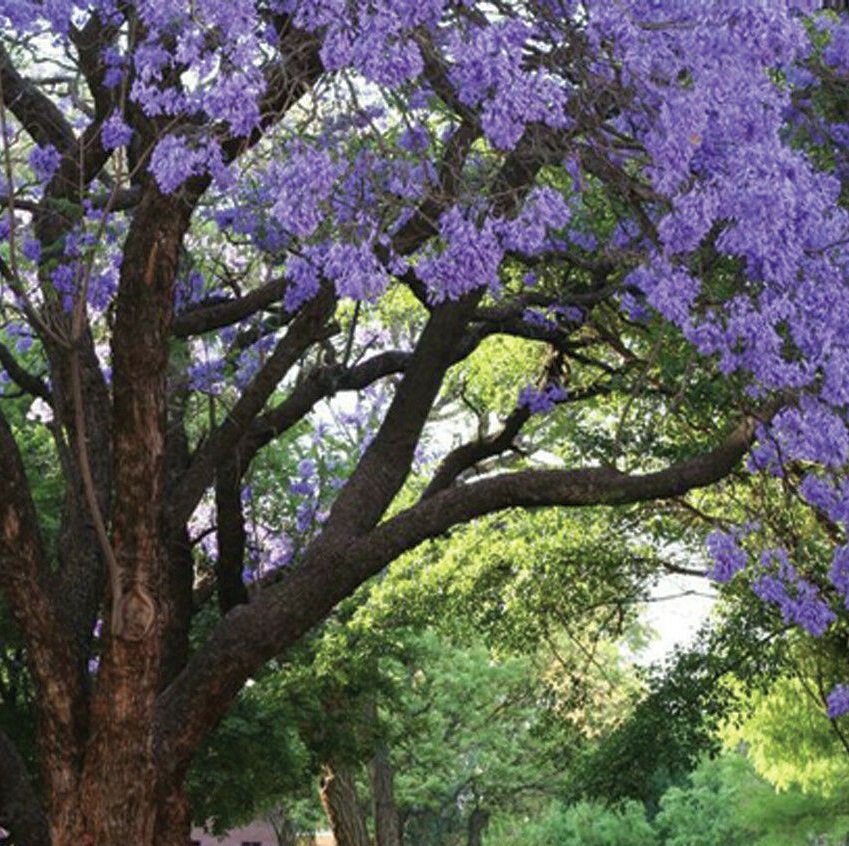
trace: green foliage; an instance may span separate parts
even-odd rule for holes
[[[244,689],[229,713],[196,755],[187,779],[187,787],[196,821],[207,824],[213,832],[220,833],[256,818],[261,813],[278,805],[285,796],[298,796],[309,792],[310,787],[308,754],[295,729],[290,703],[274,694],[274,690],[260,681]]]
[[[354,626],[431,623],[456,634],[475,632],[496,648],[520,653],[532,651],[553,631],[576,630],[622,634],[634,620],[647,576],[654,563],[650,550],[615,529],[608,514],[596,509],[570,513],[543,511],[528,513],[510,512],[473,523],[453,533],[449,541],[435,541],[398,560],[373,589],[368,603],[355,614]]]
[[[750,843],[751,832],[740,830],[735,813],[743,785],[743,778],[748,772],[745,760],[736,756],[706,761],[691,774],[690,785],[684,787],[671,787],[663,796],[660,802],[660,811],[656,818],[656,826],[662,832],[665,846],[739,846]]]
[[[842,846],[849,831],[849,815],[845,814],[847,796],[829,798],[813,794],[804,794],[795,789],[779,792],[757,775],[749,761],[742,754],[730,753],[716,759],[703,761],[692,774],[688,786],[671,788],[661,800],[661,810],[655,822],[664,846],[790,846],[816,843],[822,846]]]
[[[540,735],[541,710],[538,698],[540,691],[537,669],[529,658],[494,659],[483,645],[455,646],[431,631],[412,636],[415,658],[394,669],[404,675],[399,707],[386,715],[396,764],[398,800],[405,806],[438,810],[457,804],[478,804],[490,807],[505,807],[522,799],[524,792],[544,790],[557,777],[557,769]]]
[[[748,717],[739,725],[726,727],[725,735],[726,743],[742,743],[755,770],[778,789],[783,791],[795,785],[803,791],[829,796],[849,793],[849,755],[833,725],[826,715],[821,699],[815,697],[813,681],[784,677],[778,679],[767,691],[755,690],[750,696]]]
[[[636,802],[625,802],[618,806],[608,807],[599,802],[582,802],[568,807],[558,803],[552,803],[539,818],[531,821],[519,821],[496,829],[488,840],[488,846],[509,846],[520,843],[524,846],[651,846],[658,842],[655,832],[647,820],[642,806]]]
[[[629,798],[644,802],[651,812],[655,812],[660,797],[668,787],[682,782],[705,753],[717,753],[722,745],[717,732],[721,723],[735,712],[744,693],[769,678],[781,664],[783,645],[763,634],[758,617],[747,614],[728,614],[720,625],[706,628],[696,637],[694,646],[674,652],[663,667],[655,667],[649,675],[646,696],[639,701],[621,724],[600,738],[597,744],[585,749],[572,767],[573,778],[568,794],[571,799],[587,797],[613,801]]]
[[[467,407],[482,419],[493,412],[505,417],[515,406],[518,397],[516,387],[534,379],[537,374],[542,372],[546,354],[545,348],[524,339],[505,336],[497,335],[485,339],[469,357],[449,372],[444,389],[448,393],[455,393]]]

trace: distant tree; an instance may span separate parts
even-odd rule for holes
[[[661,796],[672,786],[682,784],[704,756],[717,754],[722,748],[721,726],[741,713],[750,694],[767,686],[788,665],[786,646],[776,632],[769,632],[766,617],[748,608],[705,626],[696,636],[693,644],[677,647],[661,666],[651,667],[646,680],[646,693],[613,729],[601,735],[596,743],[582,749],[570,768],[571,778],[564,795],[573,800],[588,798],[606,802],[633,799],[643,803],[651,814],[656,813]]]
[[[559,804],[552,804],[546,813],[531,821],[516,822],[513,827],[502,834],[503,839],[496,838],[497,845],[520,841],[528,846],[652,846],[659,842],[655,831],[646,819],[643,807],[637,802],[632,801],[610,807],[600,802],[582,802],[567,807]]]
[[[792,846],[799,843],[820,843],[826,846],[841,846],[849,829],[849,816],[845,812],[845,795],[828,797],[813,793],[803,793],[797,789],[776,792],[773,786],[758,777],[745,757],[740,754],[729,753],[713,760],[705,760],[695,769],[686,785],[669,789],[661,801],[661,810],[654,823],[665,846],[734,846],[740,844],[763,846]]]

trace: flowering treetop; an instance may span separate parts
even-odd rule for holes
[[[68,624],[81,632],[82,655],[104,598],[103,561],[107,571],[111,639],[187,644],[175,584],[191,586],[196,566],[184,550],[206,538],[223,618],[209,644],[165,674],[158,704],[163,743],[182,762],[253,667],[299,636],[336,602],[403,551],[466,520],[512,506],[617,504],[676,497],[727,476],[746,452],[751,473],[784,484],[830,539],[830,565],[814,567],[799,537],[758,520],[733,520],[709,536],[716,579],[749,579],[756,593],[789,621],[819,636],[838,624],[849,601],[847,406],[849,402],[847,128],[840,113],[849,60],[849,22],[811,0],[598,0],[523,0],[519,2],[284,0],[0,1],[0,48],[3,364],[9,385],[46,403],[69,490],[67,511],[57,573],[83,597]],[[620,431],[599,464],[491,473],[469,482],[467,473],[510,450],[524,430],[614,388],[627,368],[653,362],[622,339],[658,325],[670,326],[698,353],[705,378],[724,382],[743,408],[736,424],[718,408],[720,434],[669,464],[660,448],[623,469]],[[492,337],[518,339],[553,353],[528,357],[534,370],[512,385],[512,403],[480,412],[481,433],[449,451],[422,435],[449,374]],[[0,502],[0,517],[32,530],[0,547],[8,561],[29,549],[29,583],[9,605],[34,644],[53,643],[26,611],[46,557],[9,427],[2,473],[18,482]],[[249,525],[244,513],[263,493],[246,479],[256,456],[282,442],[297,458],[281,468],[290,505],[259,504],[262,526]],[[359,406],[337,402],[330,413],[358,431],[353,449],[342,446],[331,420],[309,415],[344,392],[359,392]],[[242,574],[262,583],[261,562],[293,566],[248,606]],[[124,684],[118,648],[105,647],[97,685]],[[437,453],[418,494],[403,487],[425,446]],[[569,384],[568,362],[597,369],[601,382]],[[202,427],[187,411],[198,397],[217,398]],[[185,715],[203,702],[208,714],[189,725]],[[667,391],[664,408],[673,415],[679,393]]]

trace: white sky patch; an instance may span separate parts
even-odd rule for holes
[[[641,616],[642,621],[650,626],[656,633],[656,638],[634,658],[635,663],[643,665],[662,661],[678,645],[685,646],[693,640],[698,630],[707,620],[715,604],[718,595],[707,578],[675,574],[661,576],[650,592],[650,599]]]

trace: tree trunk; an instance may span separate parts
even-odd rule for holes
[[[490,817],[490,812],[475,806],[469,819],[467,833],[467,846],[481,846],[483,832],[488,824]]]
[[[298,833],[294,823],[285,807],[280,807],[270,812],[266,818],[274,830],[278,842],[277,846],[298,846]]]
[[[394,796],[393,771],[387,744],[381,740],[377,745],[369,769],[374,805],[375,833],[376,846],[401,846],[401,833],[400,818]]]
[[[347,767],[325,764],[320,784],[320,798],[336,841],[337,846],[371,846],[366,824],[358,798],[353,773]]]

